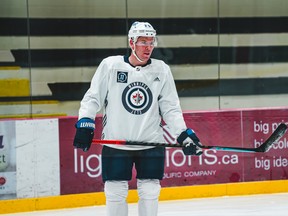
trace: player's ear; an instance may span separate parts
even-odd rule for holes
[[[132,39],[129,40],[129,45],[131,49],[134,49],[134,44]]]

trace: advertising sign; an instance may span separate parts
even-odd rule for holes
[[[0,121],[0,200],[7,199],[11,199],[16,198],[16,163],[15,140],[15,122],[13,121]]]
[[[166,155],[164,179],[160,182],[163,187],[224,183],[237,182],[256,181],[288,179],[288,150],[287,135],[285,135],[266,153],[247,153],[231,152],[211,150],[205,150],[201,156],[185,156],[180,148],[166,148]],[[184,116],[187,126],[194,129],[201,142],[205,145],[211,145],[254,148],[262,144],[271,134],[281,122],[287,123],[288,110],[284,109],[276,109],[266,110],[246,110],[207,112],[184,113]],[[73,149],[73,140],[75,133],[74,125],[77,119],[59,119],[60,156],[61,170],[60,174],[61,182],[61,194],[66,194],[103,191],[103,183],[101,177],[101,145],[92,145],[88,152]],[[96,131],[95,138],[99,140],[101,132],[101,117],[96,117]],[[134,176],[130,183],[130,189],[136,189],[135,171]]]

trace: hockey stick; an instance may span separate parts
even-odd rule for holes
[[[287,128],[286,124],[282,123],[281,123],[265,142],[258,147],[256,148],[233,147],[221,146],[207,146],[200,144],[202,143],[195,144],[199,147],[203,149],[213,149],[219,151],[241,152],[246,152],[250,153],[259,152],[266,152],[271,148],[273,143],[279,140],[285,133],[287,129]],[[138,142],[122,140],[103,140],[93,139],[92,142],[94,144],[102,144],[123,145],[137,145],[144,146],[173,147],[177,147],[181,148],[185,146],[181,144],[156,143],[146,142]]]

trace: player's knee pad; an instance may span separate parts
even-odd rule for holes
[[[137,186],[138,194],[141,200],[142,199],[150,199],[154,200],[159,198],[161,187],[160,182],[158,179],[137,179]]]
[[[128,194],[128,181],[106,181],[104,185],[104,190],[106,198],[107,201],[116,202],[125,202]]]

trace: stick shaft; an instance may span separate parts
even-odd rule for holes
[[[271,148],[273,143],[279,140],[285,133],[287,129],[287,126],[283,123],[281,123],[271,135],[263,144],[256,148],[235,147],[221,146],[207,146],[203,145],[200,143],[202,149],[213,149],[219,151],[241,152],[253,153],[258,152],[266,152]],[[149,146],[168,147],[181,148],[185,146],[181,144],[158,143],[148,142],[131,141],[121,140],[105,140],[93,139],[92,142],[94,144],[102,144],[123,145],[128,145]]]
[[[160,143],[142,142],[133,142],[122,140],[103,140],[93,139],[92,143],[95,144],[107,144],[118,145],[141,146],[146,146],[165,147],[180,148],[184,147],[184,145],[178,144]],[[242,148],[234,147],[216,146],[206,146],[202,145],[201,149],[212,149],[220,151],[224,151],[243,152],[255,152],[254,148]]]

